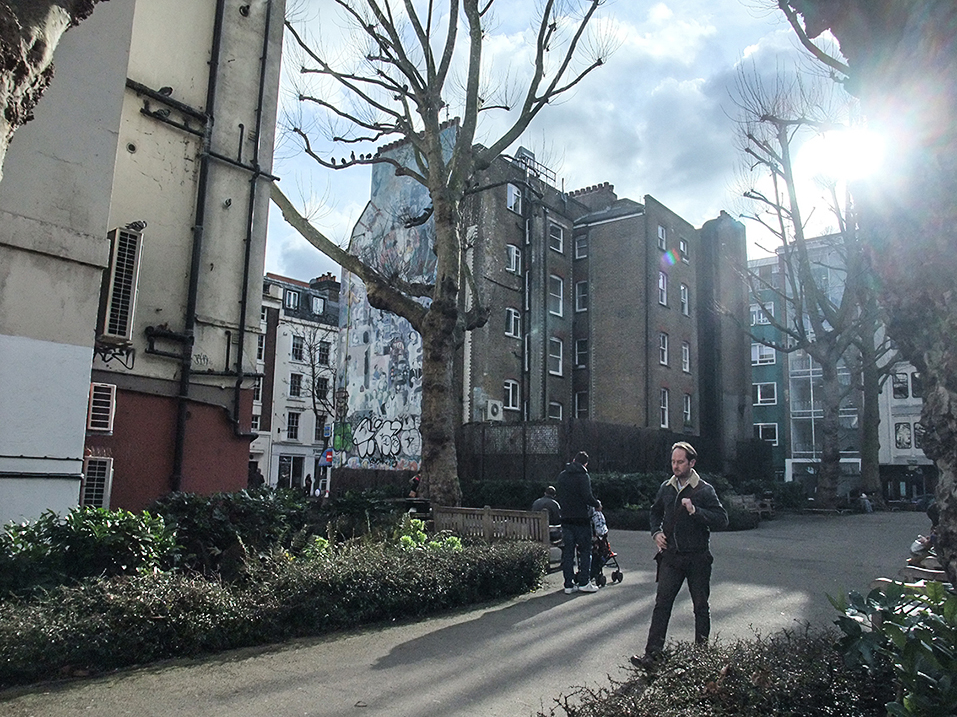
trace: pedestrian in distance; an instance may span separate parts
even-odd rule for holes
[[[549,535],[551,542],[557,542],[561,537],[561,529],[560,525],[561,515],[561,510],[560,505],[555,498],[556,494],[556,489],[552,486],[547,486],[543,495],[537,499],[532,503],[531,510],[537,512],[547,509],[550,530]]]
[[[562,544],[562,568],[564,580],[564,593],[569,594],[577,592],[593,593],[600,589],[590,580],[592,541],[592,526],[588,507],[599,509],[600,503],[592,493],[590,479],[587,469],[589,457],[584,451],[579,451],[558,477],[556,484],[556,498],[561,507]],[[576,554],[578,563],[578,571],[576,579],[575,564]]]
[[[709,600],[713,557],[710,551],[710,531],[728,526],[728,516],[713,487],[701,478],[694,469],[698,454],[690,444],[684,441],[673,444],[671,456],[672,477],[661,484],[650,512],[651,533],[657,549],[657,589],[655,605],[644,654],[631,656],[631,663],[638,667],[650,668],[661,655],[674,602],[683,582],[687,581],[693,605],[696,644],[704,644],[708,640],[711,626]]]

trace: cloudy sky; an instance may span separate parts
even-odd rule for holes
[[[738,65],[746,63],[766,72],[793,65],[802,53],[782,14],[761,9],[761,0],[616,0],[604,6],[602,30],[619,45],[605,65],[587,77],[573,94],[543,110],[518,143],[536,152],[537,158],[556,172],[559,184],[570,190],[607,181],[614,185],[618,196],[639,200],[649,193],[698,227],[724,209],[736,215],[742,208],[733,191],[740,158],[734,139],[736,109],[731,98]],[[364,167],[338,171],[325,169],[296,153],[291,142],[279,142],[274,171],[282,178],[281,187],[299,205],[313,207],[312,222],[326,235],[344,244],[369,195],[369,172]],[[496,0],[497,14],[485,53],[496,76],[518,76],[528,67],[526,49],[533,4],[527,0]],[[284,224],[277,209],[271,207],[265,270],[304,280],[332,270],[338,277],[339,269]],[[327,0],[307,0],[302,17],[333,46],[342,33]],[[281,101],[287,108],[295,104],[288,83],[281,92]],[[758,227],[748,225],[749,235],[759,236]],[[496,126],[494,120],[485,130],[493,137]]]

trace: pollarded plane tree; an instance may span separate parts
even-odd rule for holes
[[[879,282],[879,300],[887,320],[887,330],[904,357],[920,371],[924,394],[921,422],[924,428],[923,449],[940,470],[936,496],[939,505],[938,550],[949,580],[957,585],[957,251],[957,122],[957,90],[953,79],[957,76],[957,5],[951,0],[776,0],[803,45],[859,100],[871,131],[884,135],[888,153],[881,171],[855,184],[856,205]],[[827,52],[816,39],[829,30],[840,46],[840,56]]]
[[[463,283],[469,282],[464,260],[466,244],[461,218],[463,199],[476,188],[476,175],[517,141],[538,113],[602,65],[611,47],[589,31],[604,0],[543,0],[527,34],[530,44],[527,66],[517,67],[511,84],[506,73],[492,73],[485,61],[494,21],[495,0],[335,0],[351,34],[327,54],[318,42],[311,42],[303,26],[287,19],[288,43],[301,53],[300,115],[289,122],[286,130],[298,139],[304,152],[322,168],[338,171],[361,165],[389,164],[398,176],[409,178],[427,189],[431,204],[407,222],[433,221],[436,266],[433,284],[407,282],[397,271],[385,271],[342,249],[315,228],[275,184],[272,195],[286,219],[308,242],[364,282],[370,305],[405,318],[421,336],[423,346],[421,428],[424,491],[439,505],[457,505],[461,499],[454,442],[457,417],[452,369],[454,352],[468,330],[484,325],[490,312],[472,283],[469,309],[462,300]],[[412,161],[403,162],[378,147],[399,142],[411,147]],[[318,27],[341,35],[342,23],[324,23]],[[454,135],[442,132],[452,118],[458,119]],[[336,148],[331,153],[323,149],[330,139]]]
[[[333,389],[336,381],[336,370],[332,360],[332,353],[338,339],[338,330],[331,326],[302,325],[294,324],[289,327],[293,335],[301,340],[303,362],[306,373],[303,380],[294,388],[290,385],[290,394],[294,391],[296,396],[308,401],[316,422],[317,429],[324,426],[329,417],[335,415],[335,409]]]

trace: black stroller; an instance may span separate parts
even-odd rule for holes
[[[592,547],[590,578],[599,589],[607,584],[607,578],[602,571],[606,566],[612,569],[611,577],[612,583],[620,583],[623,579],[623,575],[616,558],[617,554],[611,548],[606,534],[593,540]]]

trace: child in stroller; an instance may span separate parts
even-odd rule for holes
[[[608,538],[608,528],[600,504],[598,508],[590,510],[593,533],[591,566],[590,575],[591,580],[599,587],[604,587],[607,582],[607,578],[603,573],[603,569],[606,565],[615,568],[611,576],[612,582],[619,583],[624,579],[616,558],[617,554],[611,548]]]

